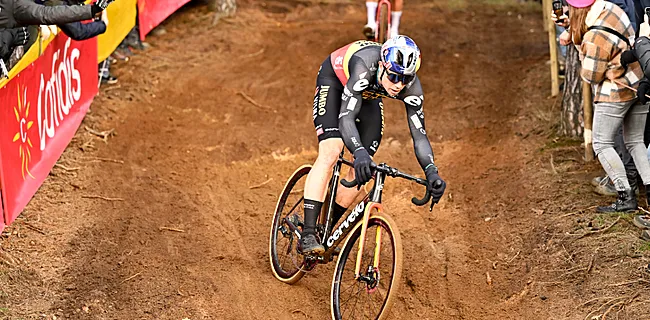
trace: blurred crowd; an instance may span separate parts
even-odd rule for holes
[[[41,48],[42,42],[56,35],[59,30],[72,39],[80,41],[92,38],[105,33],[110,22],[106,13],[105,9],[114,0],[99,0],[89,6],[78,0],[0,0],[0,76],[7,77],[9,72],[33,45],[37,45]],[[110,69],[111,65],[120,61],[126,62],[134,54],[134,50],[144,50],[149,46],[144,42],[140,40],[138,26],[136,25],[123,40],[116,50],[104,61],[98,64],[98,73],[99,81],[104,84],[114,84],[119,80],[111,74]]]

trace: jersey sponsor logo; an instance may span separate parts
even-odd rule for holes
[[[359,203],[347,217],[336,230],[335,230],[327,241],[327,246],[330,247],[343,235],[344,231],[353,226],[356,220],[363,212],[365,208],[365,202]]]
[[[422,134],[426,134],[426,133],[420,120],[417,114],[415,114],[410,117],[412,122],[416,129],[418,129]]]
[[[323,117],[326,113],[326,106],[327,98],[330,86],[322,86],[320,87],[320,91],[318,94],[318,107],[317,105],[318,111],[318,115]]]
[[[370,84],[368,80],[362,78],[355,83],[353,87],[353,90],[357,92],[360,92],[366,89],[369,85]]]
[[[416,113],[421,119],[425,119],[424,118],[423,108],[421,107],[420,109],[416,111]]]
[[[352,85],[352,90],[357,91],[355,92],[360,92],[367,89],[370,84],[370,80],[369,82],[368,79],[362,79],[364,78],[360,79],[356,82],[355,82],[353,87]]]
[[[422,104],[422,98],[417,96],[409,96],[405,98],[404,97],[404,102],[412,106],[421,106]]]
[[[344,90],[344,91],[341,98],[342,98],[343,101],[348,101],[348,98],[353,96],[353,95],[345,85]]]
[[[372,145],[371,143],[370,149],[374,152],[376,152],[379,145],[379,142],[377,140],[373,140]]]
[[[351,97],[346,109],[352,111],[354,111],[357,103],[358,101],[358,99],[354,97]]]
[[[337,56],[334,61],[334,69],[343,69],[343,65],[344,57],[342,56]]]
[[[361,145],[357,140],[355,137],[351,137],[351,140],[354,146],[356,147],[360,147]]]

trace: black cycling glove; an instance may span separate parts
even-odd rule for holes
[[[374,163],[365,148],[360,148],[354,152],[354,162],[355,178],[357,182],[358,188],[367,183],[372,177],[372,167],[371,167]]]
[[[425,172],[425,173],[429,186],[428,186],[431,193],[431,199],[434,203],[438,203],[442,197],[446,188],[446,182],[439,176],[437,168],[434,166],[430,166]]]

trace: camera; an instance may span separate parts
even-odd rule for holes
[[[558,20],[557,19],[557,23],[563,23],[564,21],[564,19],[560,19],[561,16],[564,15],[563,7],[562,2],[561,0],[553,0],[552,5],[553,12],[556,16]],[[650,8],[646,8],[646,14],[648,13],[648,9]]]

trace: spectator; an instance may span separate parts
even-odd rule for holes
[[[99,19],[89,23],[75,22],[57,25],[62,31],[62,32],[74,40],[80,41],[95,37],[105,32],[109,22],[108,17],[105,11],[103,11]],[[107,59],[98,65],[99,79],[103,83],[113,84],[117,82],[117,78],[113,77],[110,73],[109,69],[110,65],[110,61]],[[47,0],[44,4],[48,6],[65,5],[71,6],[78,5],[83,5],[83,2],[79,2],[78,0],[69,0],[65,1],[57,0]]]
[[[614,149],[622,160],[624,164],[627,178],[632,189],[637,196],[639,194],[637,182],[639,178],[638,171],[635,165],[633,158],[628,151],[625,145],[623,135],[623,126],[621,125],[614,140]],[[599,194],[609,196],[616,196],[618,193],[611,178],[606,175],[593,178],[594,191]],[[624,10],[630,22],[635,28],[635,34],[638,29],[636,23],[638,10],[635,1],[650,1],[650,0],[606,0],[615,4]],[[564,23],[559,23],[558,26],[566,27],[566,29],[559,37],[560,45],[569,45],[572,41],[568,26],[570,21],[568,16],[564,16]],[[553,14],[552,20],[557,21],[557,17]],[[567,4],[565,0],[563,0],[563,4]],[[642,7],[640,12],[643,12]],[[569,9],[567,7],[565,11]]]
[[[22,46],[26,44],[29,38],[29,34],[26,27],[20,27],[19,28],[7,29],[0,31],[0,77],[8,77],[8,70],[11,68],[7,67],[10,57],[15,47]]]
[[[7,29],[0,31],[0,58],[5,61],[9,59],[9,57],[13,51],[16,46],[21,46],[27,43],[29,38],[29,34],[26,27],[20,27],[19,28]]]
[[[572,21],[571,34],[572,42],[578,46],[582,63],[581,77],[594,87],[594,103],[593,147],[603,167],[613,181],[619,197],[612,205],[598,207],[597,212],[628,212],[637,210],[637,200],[627,178],[621,159],[614,150],[614,139],[621,124],[625,127],[624,133],[625,143],[645,184],[650,184],[650,165],[643,144],[643,133],[649,106],[638,103],[634,92],[626,87],[636,87],[642,75],[641,69],[638,64],[632,64],[625,68],[620,64],[620,55],[627,46],[628,38],[634,38],[634,28],[624,11],[617,6],[602,0],[567,0],[570,7],[570,14]]]
[[[5,29],[9,29],[24,26],[45,24],[43,25],[61,24],[78,21],[88,20],[98,16],[113,0],[99,0],[95,3],[89,6],[63,6],[45,7],[28,0],[0,0],[0,28]]]

